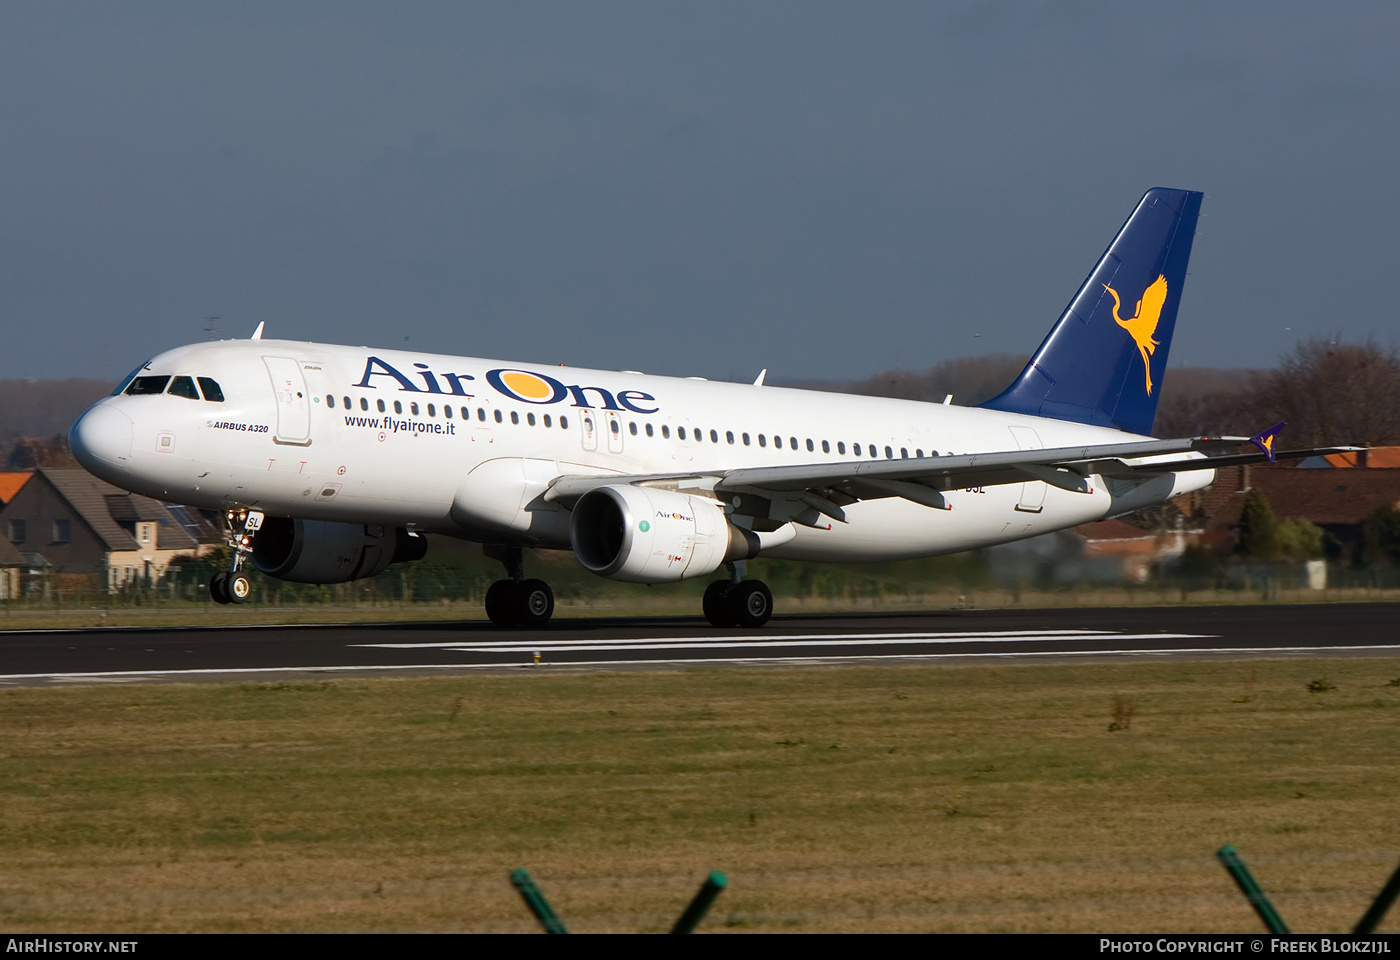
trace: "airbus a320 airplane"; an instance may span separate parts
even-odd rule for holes
[[[651,585],[728,572],[704,591],[704,614],[715,626],[760,626],[772,614],[772,594],[761,581],[746,579],[745,560],[758,556],[817,561],[893,560],[949,553],[1023,538],[1133,511],[1209,485],[1218,466],[1273,458],[1273,429],[1253,438],[1149,439],[1203,194],[1156,187],[1145,194],[1018,379],[1003,394],[975,408],[777,388],[655,376],[261,338],[181,346],[145,362],[71,427],[71,450],[88,471],[120,487],[155,498],[223,511],[233,552],[232,568],[211,583],[214,600],[241,603],[251,594],[244,562],[275,578],[333,584],[375,575],[392,563],[422,558],[428,532],[477,541],[508,571],[485,596],[486,613],[498,625],[541,626],[552,616],[554,600],[546,582],[524,578],[523,551],[535,547],[571,549],[584,567],[602,577]]]

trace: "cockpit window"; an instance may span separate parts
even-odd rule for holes
[[[136,376],[149,367],[151,361],[148,360],[129,373],[120,383],[116,388],[111,395],[114,396],[121,395],[136,377]]]
[[[169,394],[199,401],[200,397],[195,385],[193,378],[188,376],[177,376],[172,379],[168,390]]]
[[[198,382],[200,387],[203,392],[205,400],[213,402],[224,402],[224,396],[218,383],[211,378],[205,377],[199,377]]]
[[[124,391],[125,395],[135,395],[158,394],[163,393],[170,379],[169,376],[148,376],[135,376]]]

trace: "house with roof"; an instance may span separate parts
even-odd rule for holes
[[[1177,504],[1196,527],[1207,532],[1232,529],[1239,524],[1246,495],[1252,489],[1257,489],[1267,498],[1276,521],[1305,520],[1322,528],[1344,546],[1360,541],[1362,522],[1380,507],[1400,508],[1400,457],[1387,453],[1396,448],[1376,448],[1368,452],[1319,457],[1296,466],[1291,464],[1259,464],[1221,468],[1212,487],[1178,499]]]
[[[5,543],[22,555],[28,574],[43,581],[58,574],[116,591],[133,584],[149,585],[160,579],[176,556],[201,556],[223,540],[215,526],[196,512],[130,493],[96,478],[81,469],[37,469],[0,514],[0,535]]]

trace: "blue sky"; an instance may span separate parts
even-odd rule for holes
[[[1155,184],[1204,190],[1207,196],[1173,348],[1172,365],[1268,366],[1300,338],[1333,334],[1394,344],[1400,324],[1390,297],[1400,201],[1391,186],[1400,137],[1400,4],[1014,2],[803,3],[4,4],[0,15],[0,378],[118,377],[151,353],[208,336],[246,336],[260,320],[273,336],[717,378],[844,379],[989,352],[1031,352],[1142,192]]]

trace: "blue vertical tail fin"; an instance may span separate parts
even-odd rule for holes
[[[1149,434],[1155,415],[1203,193],[1153,187],[1143,197],[1017,380],[1004,392],[981,406],[985,408],[1112,427],[1136,434]]]

